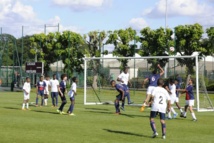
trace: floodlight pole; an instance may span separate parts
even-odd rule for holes
[[[167,14],[168,10],[167,12],[168,7],[167,9],[168,5],[168,1],[166,0],[165,11],[165,33],[167,36]],[[168,63],[166,63],[165,67],[164,71],[165,69],[164,76],[166,79],[167,77],[168,72],[167,74],[168,71]],[[168,42],[166,44],[169,42],[165,41]]]

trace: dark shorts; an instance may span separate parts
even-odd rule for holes
[[[51,97],[54,98],[52,97],[57,97],[58,96],[58,92],[51,92]]]
[[[120,101],[122,100],[122,94],[120,94],[116,96],[116,99]]]
[[[156,114],[159,113],[160,117],[161,120],[165,120],[165,113],[163,113],[155,111],[151,111],[150,114],[150,118],[154,118],[158,115]]]
[[[70,98],[70,101],[75,101],[75,96],[74,96]]]
[[[38,95],[43,96],[44,96],[44,90],[38,90]]]
[[[61,99],[61,101],[66,101],[66,97],[64,96],[61,97],[60,95]]]

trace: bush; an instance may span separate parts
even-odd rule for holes
[[[210,91],[214,91],[214,84],[211,84],[207,86],[207,90]]]

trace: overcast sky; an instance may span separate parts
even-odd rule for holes
[[[35,33],[39,33],[44,31],[44,24],[47,24],[47,31],[57,31],[57,27],[49,27],[50,25],[55,26],[59,23],[60,25],[60,31],[67,30],[71,30],[83,34],[93,30],[113,30],[123,28],[131,27],[139,31],[141,29],[148,26],[154,29],[161,27],[165,27],[165,16],[166,0],[0,0],[0,27],[2,27],[3,33],[11,33],[17,36],[21,36],[21,26],[24,26],[24,35]],[[173,28],[178,25],[183,24],[181,25],[188,24],[199,23],[205,27],[209,27],[214,26],[214,0],[168,0],[168,12],[167,27]]]

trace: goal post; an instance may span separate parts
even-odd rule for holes
[[[157,62],[164,59],[167,59],[166,66],[167,72],[165,80],[171,77],[175,77],[176,74],[182,75],[184,80],[186,80],[186,74],[187,76],[186,70],[187,66],[178,62],[185,59],[194,61],[193,66],[194,73],[192,76],[194,79],[195,108],[199,111],[214,111],[213,106],[211,101],[206,102],[207,105],[201,106],[201,100],[205,100],[202,96],[210,97],[206,92],[202,94],[200,89],[204,85],[201,78],[199,78],[203,76],[199,69],[199,62],[198,55],[193,55],[191,56],[159,56],[137,57],[102,57],[84,58],[84,105],[109,104],[114,104],[115,97],[118,93],[110,86],[110,82],[112,79],[116,80],[118,75],[119,75],[121,70],[120,65],[120,60],[127,60],[127,65],[129,68],[130,81],[132,82],[134,86],[130,87],[131,100],[133,100],[136,105],[141,106],[143,101],[146,96],[146,88],[142,88],[141,84],[143,79],[151,73],[151,69],[152,63],[151,61],[155,61]],[[181,105],[184,106],[185,104],[185,100],[184,95],[180,99]],[[206,100],[211,100],[207,97]],[[184,84],[182,88],[185,88]]]

